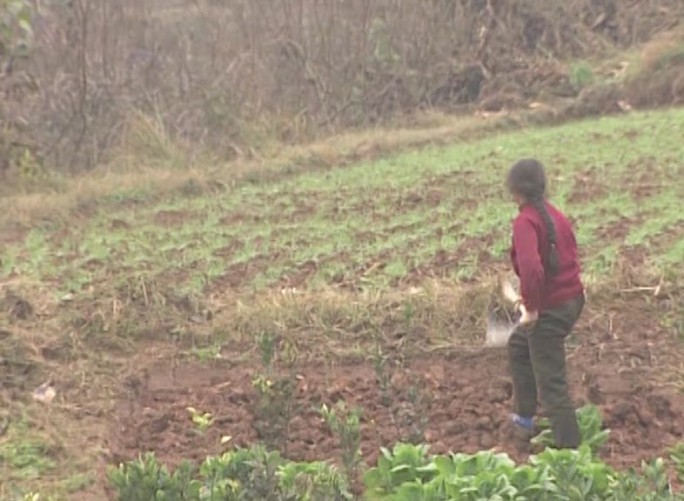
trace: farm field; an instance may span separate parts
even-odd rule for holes
[[[426,442],[435,453],[497,449],[523,461],[502,432],[512,402],[505,350],[483,348],[486,313],[497,303],[497,275],[508,270],[509,224],[515,211],[502,186],[507,167],[520,156],[537,156],[549,169],[553,201],[572,215],[581,249],[589,300],[586,312],[568,344],[571,382],[577,404],[597,404],[612,435],[600,454],[612,467],[630,468],[664,453],[684,435],[684,348],[684,276],[684,109],[606,117],[549,128],[528,128],[445,146],[428,147],[346,167],[313,169],[272,180],[253,179],[234,186],[219,177],[214,183],[190,183],[180,192],[159,198],[141,190],[101,199],[66,218],[40,220],[31,228],[9,226],[2,232],[0,346],[3,379],[0,451],[0,499],[13,499],[30,490],[51,493],[57,499],[103,499],[107,490],[107,468],[151,450],[164,463],[175,467],[184,459],[199,461],[232,447],[262,442],[293,460],[339,460],[342,450],[320,414],[321,406],[343,401],[361,410],[361,455],[369,465],[397,441]],[[30,396],[46,380],[57,392],[47,407]],[[200,434],[202,413],[213,419]]]

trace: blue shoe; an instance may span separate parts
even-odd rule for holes
[[[534,429],[534,417],[524,417],[517,414],[511,414],[511,421],[516,425],[528,431],[532,432]]]
[[[516,414],[511,414],[508,429],[506,434],[508,439],[514,446],[519,453],[531,453],[531,440],[535,435],[534,417],[523,417]]]

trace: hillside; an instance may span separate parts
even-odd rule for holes
[[[362,452],[372,462],[379,448],[412,435],[432,444],[437,452],[497,447],[515,454],[501,436],[510,400],[504,352],[482,348],[487,311],[496,304],[496,274],[508,268],[509,223],[515,209],[503,190],[504,171],[513,160],[534,153],[550,170],[553,200],[570,213],[577,228],[590,304],[569,346],[573,390],[578,401],[598,403],[613,434],[602,455],[611,464],[624,468],[661,454],[681,437],[682,387],[681,361],[683,328],[681,263],[684,259],[684,182],[684,110],[674,109],[655,112],[637,112],[551,127],[489,132],[448,145],[431,145],[344,166],[318,165],[281,171],[278,176],[246,177],[239,183],[192,181],[165,193],[136,182],[66,211],[7,226],[3,235],[0,355],[4,369],[3,419],[8,425],[0,442],[1,499],[28,489],[41,489],[60,499],[103,499],[106,467],[150,449],[169,465],[222,450],[221,436],[230,435],[235,446],[261,439],[285,447],[289,458],[310,460],[334,458],[340,452],[313,409],[343,399],[362,408]],[[252,380],[264,371],[262,359],[269,339],[276,351],[275,374],[296,376],[290,399],[300,411],[273,437]],[[187,407],[211,413],[217,420],[205,435],[193,434]],[[34,389],[47,380],[57,392],[48,408],[30,398]]]

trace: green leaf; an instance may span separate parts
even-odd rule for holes
[[[394,467],[390,470],[393,473],[397,473],[403,471],[410,470],[411,468],[411,466],[406,464],[402,464]]]
[[[18,23],[19,28],[27,34],[32,35],[33,31],[31,26],[28,20],[24,19],[20,19],[19,18]]]

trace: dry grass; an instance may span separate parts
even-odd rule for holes
[[[383,350],[399,350],[406,355],[439,350],[468,350],[484,348],[488,314],[493,311],[504,312],[508,304],[500,293],[499,274],[493,272],[468,285],[444,279],[424,281],[420,286],[352,292],[335,288],[267,290],[251,295],[233,293],[193,298],[172,297],[174,292],[157,284],[147,284],[148,294],[160,297],[159,301],[142,302],[119,290],[103,291],[96,298],[83,298],[71,305],[79,315],[79,337],[88,341],[76,347],[80,350],[106,345],[123,349],[169,339],[169,325],[173,325],[180,350],[203,350],[211,347],[228,352],[231,359],[251,356],[256,334],[266,332],[295,347],[302,358],[311,361],[330,358],[366,358],[375,346],[382,346]],[[586,277],[587,296],[595,309],[608,304],[616,306],[637,294],[650,298],[676,300],[683,284],[663,278],[653,270],[625,267],[599,280],[591,276]],[[54,334],[47,333],[42,343],[34,337],[32,343],[34,347],[54,345]],[[51,308],[60,308],[56,302]]]
[[[385,345],[397,344],[415,349],[428,349],[442,345],[457,346],[472,345],[484,332],[487,309],[495,299],[496,280],[485,279],[482,283],[468,287],[447,281],[430,281],[419,287],[354,293],[331,289],[316,292],[289,290],[261,294],[251,300],[224,305],[213,321],[233,336],[238,333],[240,341],[249,342],[254,333],[267,331],[290,340],[304,349],[307,355],[315,358],[323,354],[348,355],[368,353],[368,348],[374,343]]]
[[[131,197],[159,197],[193,186],[200,192],[217,187],[228,188],[244,182],[257,182],[276,178],[305,170],[328,168],[432,144],[442,144],[473,138],[516,123],[504,115],[488,119],[472,116],[460,117],[432,113],[414,119],[415,127],[393,128],[380,128],[349,132],[305,145],[284,146],[264,156],[241,157],[233,161],[221,163],[212,158],[193,154],[188,147],[173,142],[155,120],[138,114],[131,117],[116,156],[107,164],[87,174],[66,178],[52,179],[48,186],[24,193],[6,185],[8,194],[0,199],[0,227],[10,224],[31,225],[42,220],[65,219],[109,200],[119,200]]]
[[[684,29],[670,31],[655,38],[644,46],[637,58],[632,70],[627,73],[625,84],[625,96],[633,106],[646,107],[664,106],[684,103]]]

